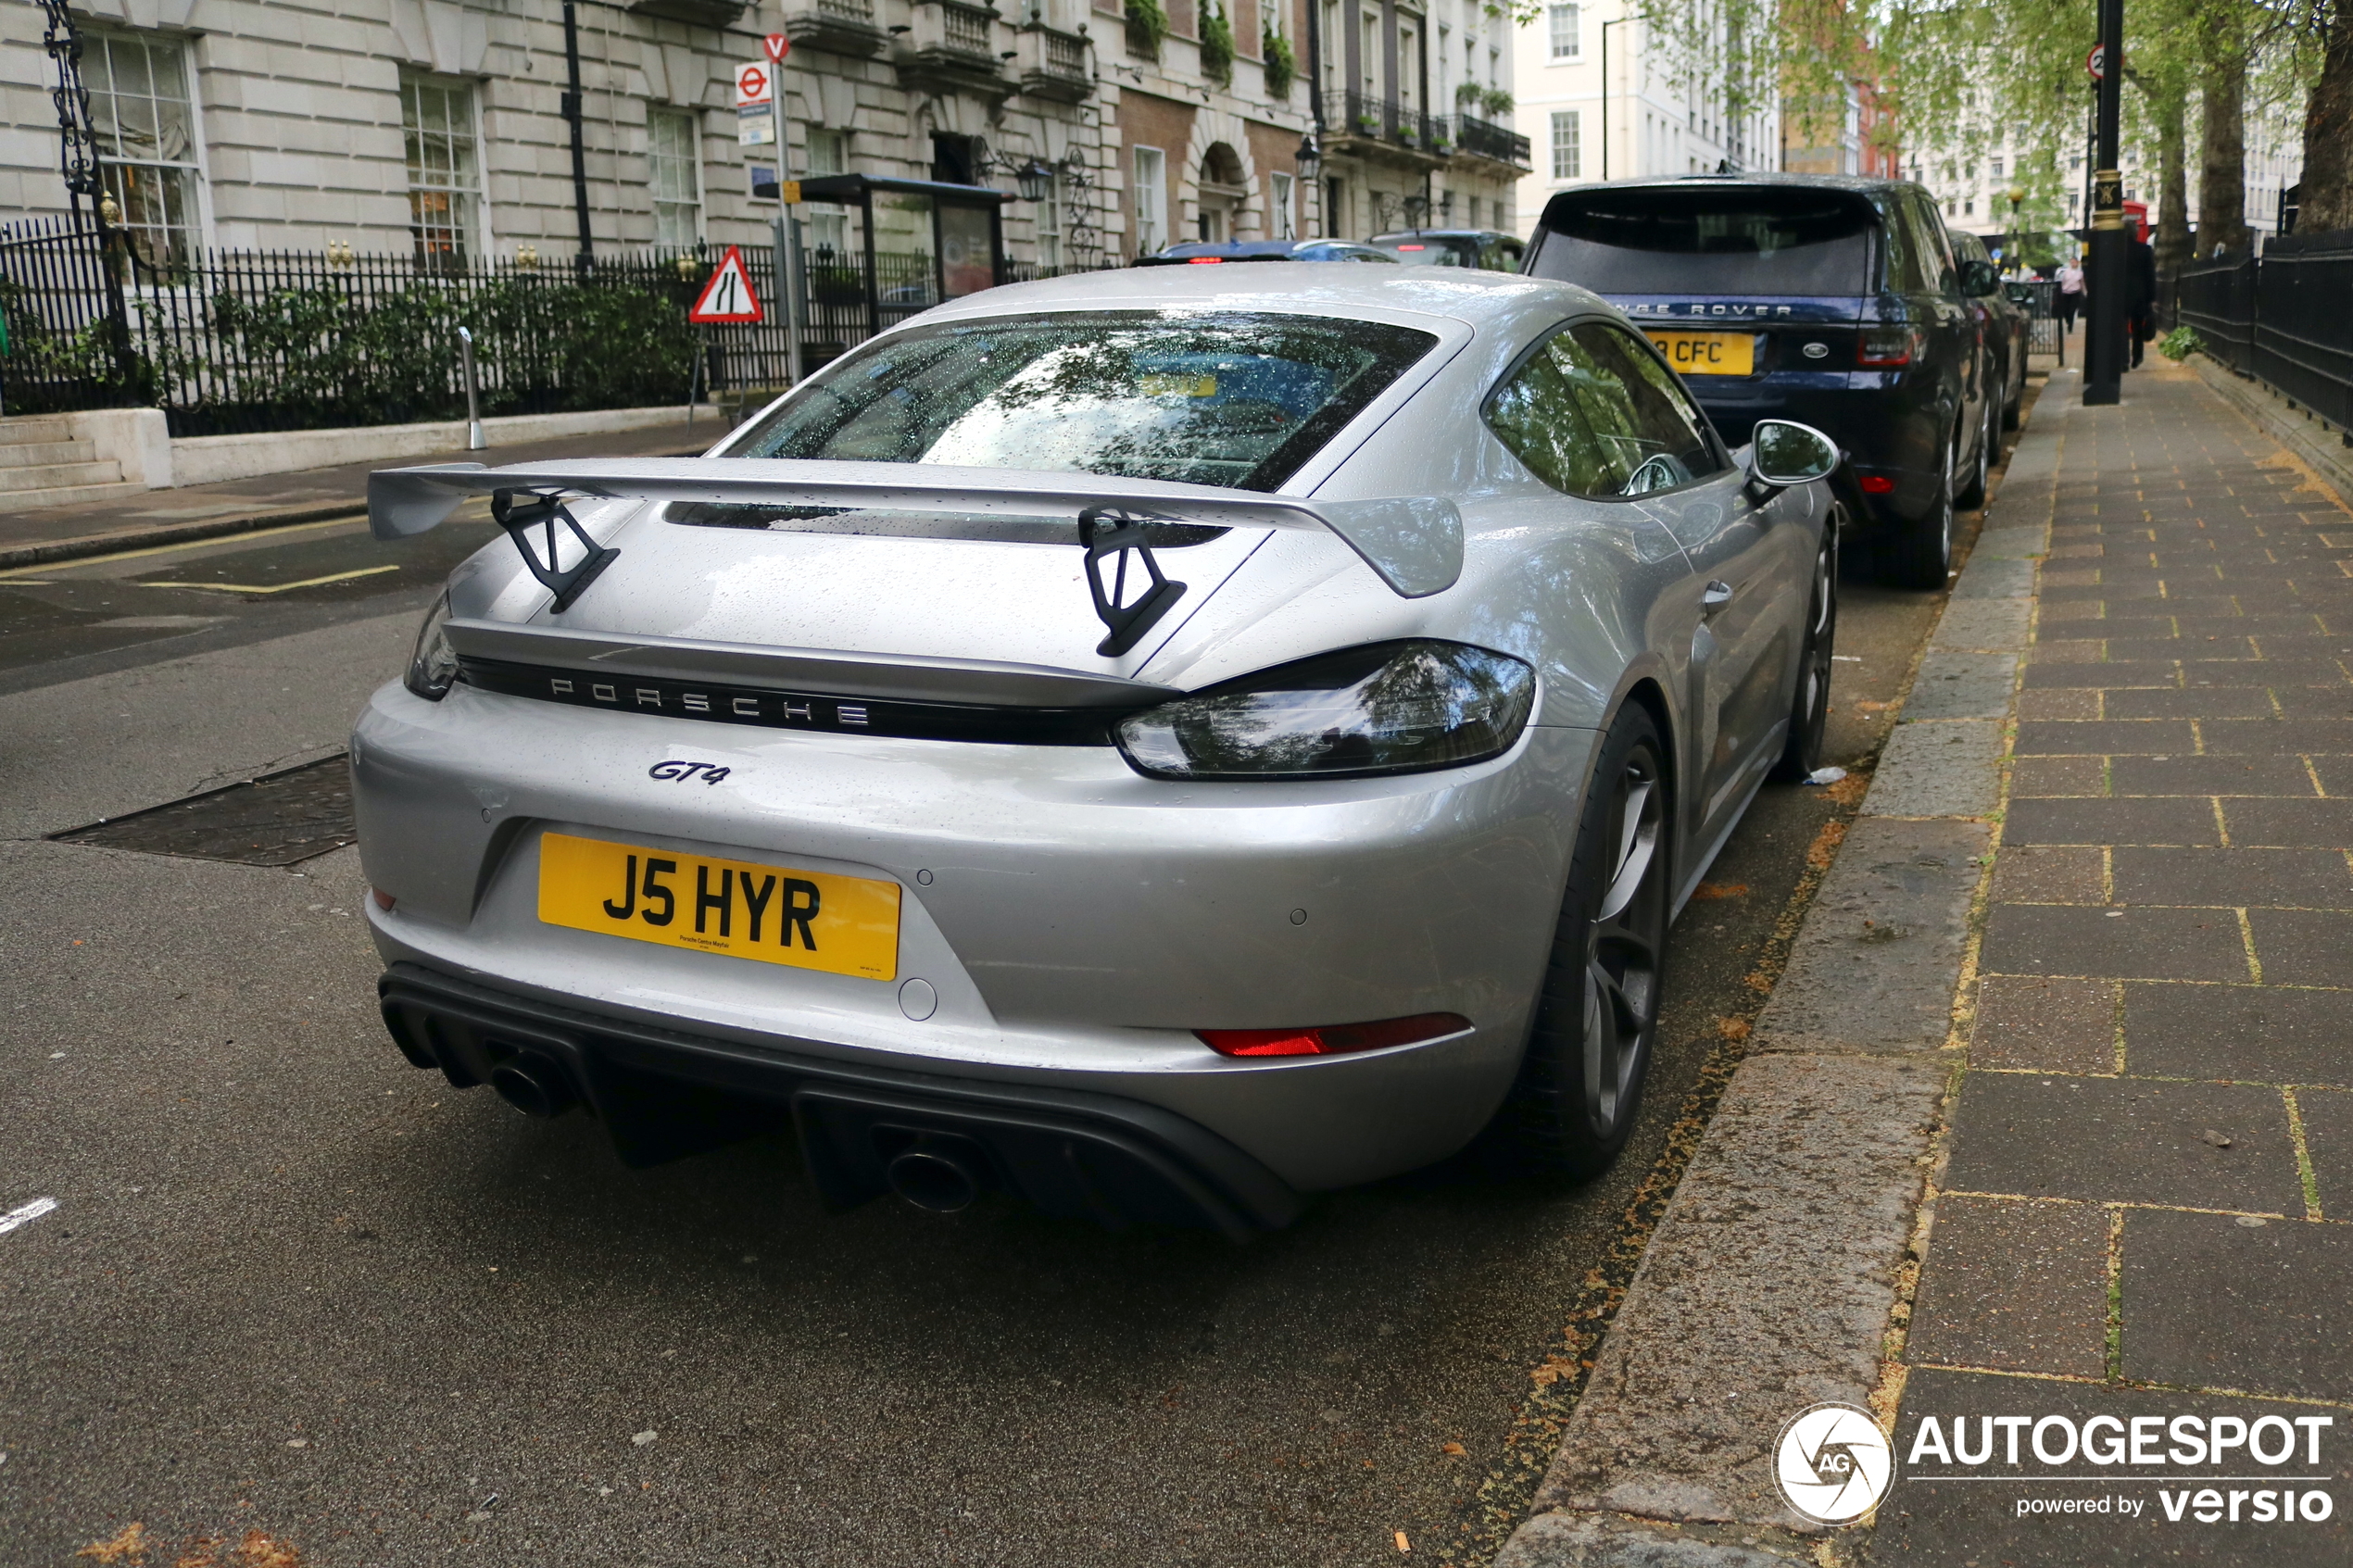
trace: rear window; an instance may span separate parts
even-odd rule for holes
[[[1478,262],[1477,242],[1457,239],[1415,238],[1403,240],[1375,239],[1367,244],[1389,254],[1403,264],[1465,268],[1475,268]]]
[[[1799,295],[1858,295],[1871,291],[1871,245],[1879,218],[1860,194],[1808,189],[1708,185],[1564,194],[1548,206],[1531,273],[1607,294],[1727,294]]]
[[[806,391],[739,440],[728,456],[940,464],[1105,474],[1266,491],[1277,487],[1439,341],[1433,333],[1378,322],[1254,312],[1219,313],[1172,310],[1059,313],[937,325],[870,343],[822,371]]]

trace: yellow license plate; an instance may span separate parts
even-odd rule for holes
[[[538,913],[543,922],[648,942],[880,981],[895,979],[901,888],[897,883],[745,862],[552,833],[542,837]]]
[[[1749,375],[1754,372],[1755,335],[1726,332],[1647,332],[1647,335],[1680,374]]]

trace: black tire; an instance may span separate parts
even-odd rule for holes
[[[1839,514],[1833,509],[1816,561],[1788,735],[1783,752],[1771,775],[1776,782],[1799,783],[1819,767],[1830,707],[1837,611],[1838,543]]]
[[[1893,586],[1929,591],[1944,587],[1950,573],[1955,517],[1954,489],[1958,431],[1944,445],[1944,471],[1939,496],[1923,518],[1897,521],[1882,530],[1878,550],[1882,578]]]
[[[1518,1077],[1489,1131],[1488,1147],[1507,1170],[1587,1179],[1604,1173],[1620,1153],[1633,1127],[1656,1031],[1671,891],[1672,810],[1662,739],[1650,714],[1630,703],[1606,734],[1582,809],[1568,879],[1528,1046]]]
[[[1956,505],[1964,508],[1981,508],[1987,499],[1992,464],[1998,437],[1993,392],[1989,390],[1982,411],[1980,437],[1965,486],[1956,496]]]
[[[2004,401],[2001,424],[2004,430],[2013,432],[2020,429],[2025,379],[2023,369],[2025,358],[2024,345],[2020,345],[2015,361],[2017,368],[2013,375]]]

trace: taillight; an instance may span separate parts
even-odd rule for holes
[[[1925,336],[1918,329],[1907,327],[1866,329],[1858,337],[1857,362],[1860,366],[1881,368],[1898,368],[1907,365],[1925,352]]]
[[[1469,1020],[1453,1013],[1433,1013],[1376,1022],[1301,1028],[1246,1030],[1196,1030],[1197,1036],[1220,1054],[1234,1057],[1292,1057],[1351,1053],[1419,1042],[1469,1030]]]
[[[1198,257],[1188,258],[1188,264],[1194,265],[1211,265],[1221,264],[1224,258],[1219,257],[1208,256],[1210,257]]]
[[[1894,482],[1892,478],[1881,475],[1865,475],[1860,478],[1861,488],[1868,494],[1880,495],[1892,493],[1894,488]]]

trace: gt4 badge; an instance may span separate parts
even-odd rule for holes
[[[725,766],[679,759],[668,759],[654,764],[648,771],[648,776],[656,780],[684,782],[699,776],[706,785],[715,785],[730,775],[731,769]]]

